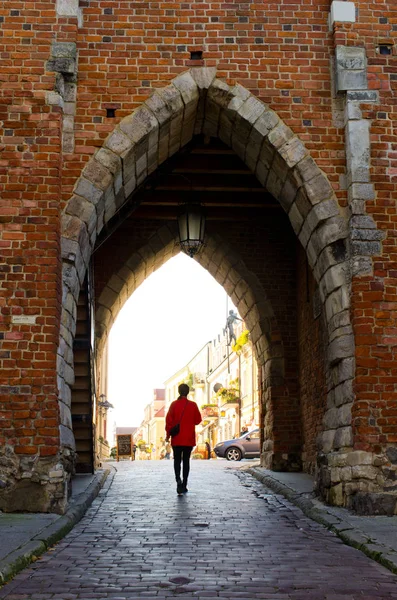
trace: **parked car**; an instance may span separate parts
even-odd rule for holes
[[[218,443],[213,450],[218,457],[225,458],[230,461],[238,461],[244,458],[260,458],[260,435],[259,428],[246,433],[238,438]]]

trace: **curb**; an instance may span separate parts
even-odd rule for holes
[[[35,560],[57,542],[61,540],[81,519],[94,500],[100,493],[101,489],[105,487],[106,482],[109,480],[109,485],[106,486],[107,490],[114,476],[109,477],[110,469],[97,471],[94,475],[94,478],[85,491],[78,496],[75,500],[71,500],[65,514],[60,516],[56,521],[44,528],[28,542],[17,549],[13,551],[0,561],[0,586],[11,580],[15,575]]]
[[[273,491],[282,495],[299,508],[308,517],[322,525],[335,534],[346,544],[359,550],[395,574],[397,574],[397,553],[391,548],[384,545],[378,544],[362,531],[354,527],[342,519],[327,510],[327,506],[317,499],[306,493],[300,493],[268,475],[263,474],[259,467],[250,467],[246,471]]]

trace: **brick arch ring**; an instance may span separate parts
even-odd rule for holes
[[[189,142],[195,134],[217,136],[237,153],[267,190],[279,201],[289,218],[292,226],[305,251],[319,288],[320,297],[325,311],[328,333],[327,363],[329,387],[327,412],[324,419],[323,452],[352,445],[350,426],[354,369],[354,339],[350,319],[350,290],[351,280],[348,223],[342,213],[327,177],[318,167],[304,145],[288,126],[266,105],[239,84],[232,86],[217,78],[215,68],[193,68],[173,79],[166,87],[157,90],[133,113],[122,120],[85,167],[64,210],[62,224],[63,296],[61,332],[58,353],[58,370],[61,400],[67,404],[73,377],[73,340],[76,322],[76,303],[97,237],[103,227],[140,184],[161,164]],[[263,340],[258,346],[259,354],[267,349]],[[333,431],[327,432],[327,418]],[[340,408],[343,403],[343,416]]]

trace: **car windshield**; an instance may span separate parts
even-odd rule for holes
[[[241,436],[240,434],[240,439],[243,438],[244,438],[253,434],[258,430],[253,430],[249,432],[244,432]]]

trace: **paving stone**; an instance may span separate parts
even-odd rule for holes
[[[397,577],[357,550],[343,544],[338,537],[307,517],[286,498],[269,490],[244,470],[253,461],[231,464],[221,460],[208,461],[192,461],[188,495],[177,497],[173,475],[172,461],[116,462],[117,473],[72,531],[52,549],[0,590],[0,598],[10,600],[167,600],[173,598],[184,600],[213,600],[221,598],[247,600],[396,600]],[[349,543],[364,544],[365,539],[354,540],[349,533]]]

